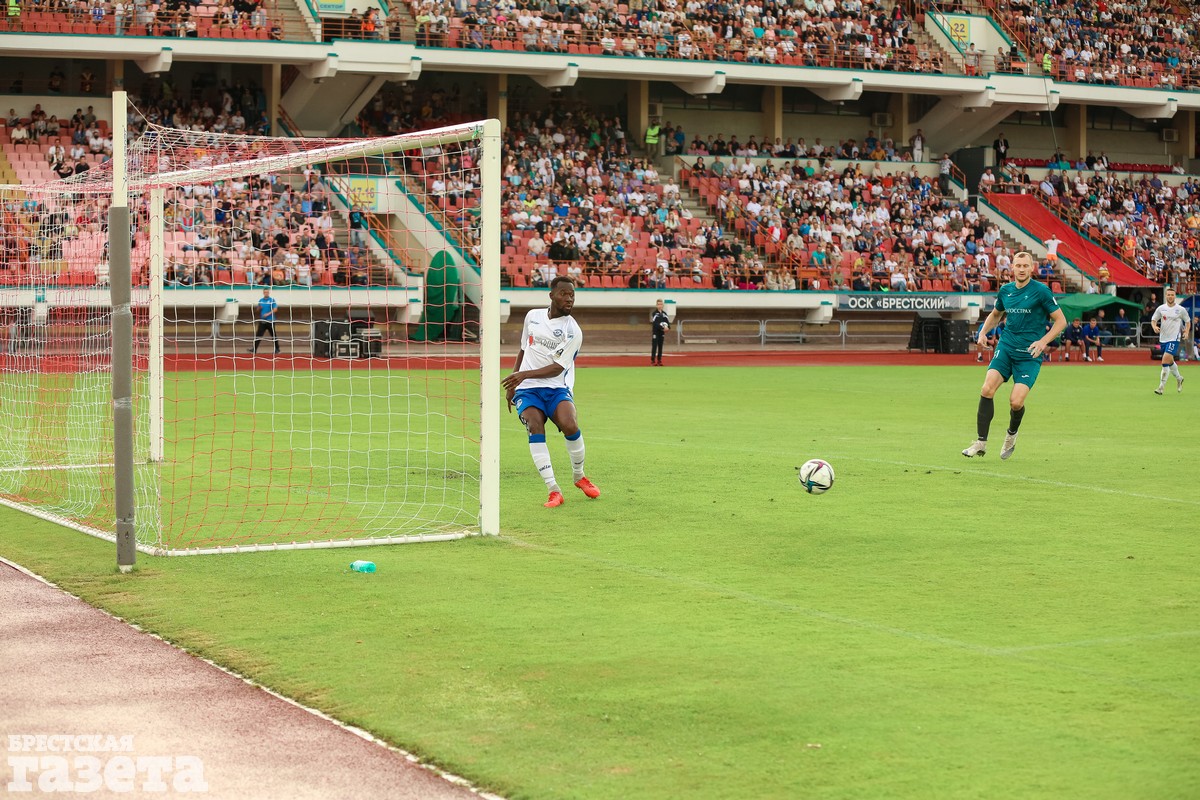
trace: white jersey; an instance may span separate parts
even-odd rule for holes
[[[563,372],[549,378],[525,379],[516,389],[523,389],[544,387],[573,389],[575,375],[574,360],[581,347],[583,339],[582,330],[571,316],[550,318],[548,308],[531,309],[526,315],[522,331],[522,346],[523,355],[520,367],[522,371],[535,370],[556,363],[563,367]]]
[[[1182,332],[1188,321],[1188,312],[1178,303],[1171,307],[1164,303],[1155,310],[1152,318],[1159,326],[1159,343],[1177,342],[1182,338]]]

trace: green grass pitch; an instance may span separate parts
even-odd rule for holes
[[[572,487],[561,438],[548,437],[568,504],[548,511],[516,416],[502,419],[502,537],[423,545],[173,559],[142,556],[133,577],[115,575],[113,545],[0,510],[0,553],[147,628],[512,798],[1070,798],[1140,800],[1200,797],[1200,579],[1200,503],[1193,467],[1200,439],[1195,392],[1154,397],[1158,368],[1050,365],[1032,392],[1015,458],[1001,463],[997,450],[1008,417],[1002,388],[989,456],[967,461],[958,452],[972,440],[980,367],[581,369],[576,389],[590,472],[604,496],[592,502]],[[793,468],[812,456],[828,459],[837,470],[837,485],[820,498],[803,494]],[[370,558],[380,567],[372,576],[348,571],[354,558]]]

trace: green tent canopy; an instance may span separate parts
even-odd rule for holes
[[[412,341],[436,341],[449,338],[461,337],[461,324],[457,331],[453,330],[455,323],[461,323],[463,292],[459,268],[453,262],[453,257],[446,250],[434,254],[425,276],[425,295],[421,319],[410,334]]]
[[[1089,318],[1095,311],[1112,306],[1118,306],[1140,312],[1142,307],[1137,303],[1106,294],[1075,293],[1056,297],[1068,323],[1076,318],[1085,319]],[[1131,313],[1130,318],[1136,321],[1138,313]],[[1115,307],[1111,313],[1115,314]]]

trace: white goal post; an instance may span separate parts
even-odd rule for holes
[[[22,185],[0,187],[0,406],[0,502],[121,544],[123,522],[139,551],[164,556],[437,541],[499,532],[500,124],[494,119],[390,137],[355,139],[272,138],[163,128],[138,119],[117,96],[113,110],[113,158],[65,180],[47,180],[43,167],[14,153]],[[128,113],[131,123],[127,152],[118,132]],[[121,477],[122,447],[129,455],[128,475]],[[129,279],[118,277],[127,250]]]

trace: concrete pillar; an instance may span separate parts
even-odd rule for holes
[[[1065,136],[1060,146],[1069,160],[1074,163],[1082,156],[1086,155],[1088,147],[1087,142],[1087,104],[1078,104],[1076,105],[1064,105],[1065,113]]]
[[[494,118],[500,121],[502,128],[507,127],[508,79],[508,74],[502,73],[498,74],[488,74],[486,81],[487,105],[487,118]]]
[[[106,83],[111,91],[125,90],[124,69],[125,64],[123,59],[111,59],[106,62]]]
[[[877,135],[882,139],[890,136],[895,142],[898,148],[906,147],[909,139],[915,133],[916,129],[915,125],[910,125],[909,120],[911,104],[910,97],[907,93],[892,93],[889,97],[888,112],[892,117],[893,125],[887,132],[877,131]]]
[[[1173,164],[1179,164],[1189,171],[1191,160],[1196,157],[1197,135],[1197,112],[1193,110],[1179,110],[1171,121],[1171,127],[1177,131],[1177,141],[1166,145],[1168,156]]]
[[[628,150],[632,154],[639,154],[645,151],[645,134],[649,119],[649,82],[644,80],[632,80],[627,83],[628,92],[627,109],[628,126],[626,133]]]
[[[268,118],[271,124],[270,135],[277,137],[283,135],[279,121],[281,101],[282,69],[281,64],[277,62],[264,65],[263,70],[263,84],[266,101]],[[300,135],[300,131],[295,131],[294,135]]]
[[[1194,111],[1186,112],[1190,119],[1187,125],[1187,136],[1184,153],[1188,161],[1184,167],[1190,172],[1195,172],[1194,168],[1188,168],[1193,161],[1200,159],[1200,112]],[[1195,324],[1193,321],[1193,329]]]
[[[775,139],[783,136],[783,86],[764,86],[762,90],[762,128],[764,139],[763,144],[773,144]]]

